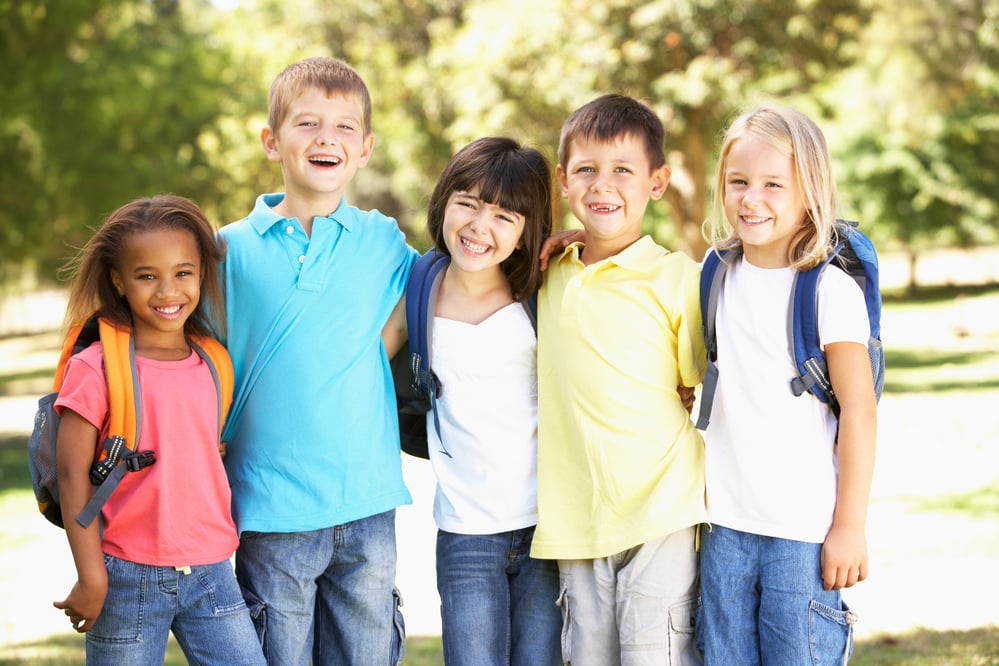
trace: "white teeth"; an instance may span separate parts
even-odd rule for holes
[[[462,245],[470,251],[477,254],[481,254],[486,252],[490,248],[486,245],[483,245],[471,242],[463,238],[460,241]]]
[[[607,204],[594,204],[589,207],[596,212],[614,212],[621,208],[617,205]]]
[[[743,220],[747,223],[752,224],[756,224],[761,223],[769,219],[765,217],[747,216],[743,216]]]
[[[164,314],[174,314],[180,310],[181,305],[173,305],[175,306],[163,307],[155,308],[157,312]]]
[[[310,162],[315,164],[330,165],[337,165],[342,161],[338,158],[324,157],[314,157],[310,158]]]

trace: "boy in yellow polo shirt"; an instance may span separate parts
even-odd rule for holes
[[[702,381],[705,359],[699,304],[699,268],[686,254],[668,252],[640,231],[648,202],[663,197],[671,172],[665,161],[663,124],[647,105],[622,95],[604,95],[575,111],[562,128],[556,173],[564,197],[585,229],[585,243],[574,243],[550,259],[538,311],[539,438],[538,491],[539,518],[531,555],[559,561],[564,622],[564,659],[574,665],[700,663],[692,636],[697,593],[696,525],[705,521],[703,442],[681,400],[678,387],[694,387]]]

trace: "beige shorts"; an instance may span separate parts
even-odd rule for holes
[[[694,643],[694,621],[696,612],[698,567],[695,546],[696,527],[691,527],[608,557],[583,560],[558,560],[561,586],[559,601],[563,615],[562,658],[573,666],[626,666],[700,664],[701,660]]]

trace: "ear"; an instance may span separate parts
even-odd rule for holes
[[[568,192],[567,177],[561,164],[557,165],[555,170],[556,174],[556,178],[560,188],[562,198],[568,198]]]
[[[278,147],[278,140],[276,132],[269,126],[265,126],[261,131],[260,138],[263,148],[268,159],[273,162],[281,162],[281,156]]]
[[[124,284],[119,272],[115,269],[111,268],[110,271],[110,276],[112,283],[118,292],[119,296],[124,296]]]
[[[362,146],[362,151],[359,157],[359,167],[362,168],[366,166],[373,152],[375,141],[375,135],[372,133],[368,133],[364,138]]]
[[[652,186],[650,196],[653,200],[659,200],[666,192],[671,175],[671,170],[668,165],[664,165],[654,170],[651,175],[652,181]]]

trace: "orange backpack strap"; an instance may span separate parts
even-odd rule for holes
[[[109,421],[108,436],[103,443],[90,473],[91,481],[95,487],[94,495],[76,519],[79,524],[86,527],[94,520],[125,474],[132,471],[138,471],[154,463],[155,457],[153,451],[139,451],[138,446],[141,429],[141,400],[135,356],[134,343],[129,329],[117,326],[104,318],[99,318],[98,323],[109,401]],[[84,327],[84,332],[90,324],[91,319]]]
[[[225,347],[212,337],[192,336],[188,339],[194,350],[207,363],[215,382],[219,399],[218,420],[220,438],[225,423],[225,419],[231,405],[234,387],[234,372],[231,359]]]

